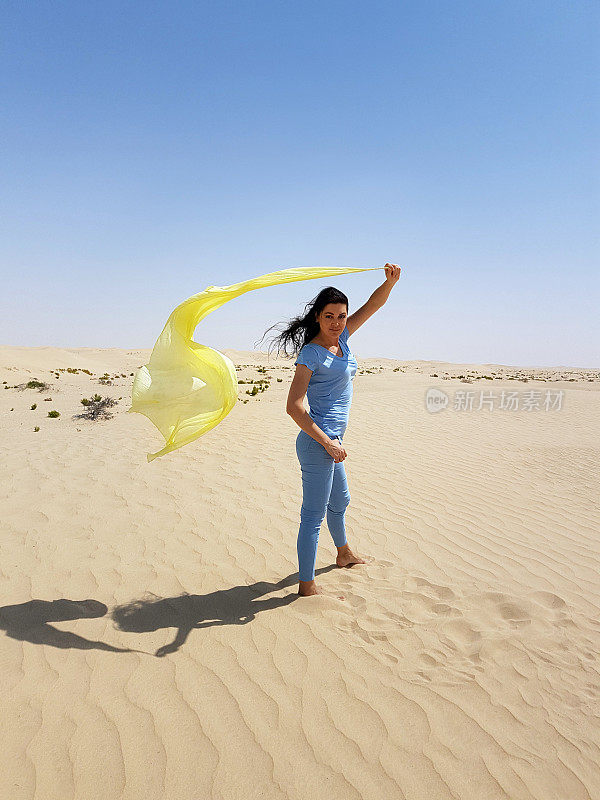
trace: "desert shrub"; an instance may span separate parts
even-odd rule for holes
[[[56,418],[60,416],[60,412],[59,412],[56,410],[52,410],[50,411],[49,411],[47,416],[51,418]]]
[[[86,408],[82,414],[74,415],[74,418],[94,420],[101,419],[110,419],[114,415],[106,409],[113,407],[119,403],[116,399],[109,397],[102,398],[99,394],[95,394],[91,399],[83,398],[80,402]]]
[[[35,410],[37,408],[37,404],[35,403],[31,405],[31,410]]]
[[[35,426],[34,428],[34,432],[38,432],[40,430],[39,426]]]
[[[25,388],[38,388],[40,392],[46,390],[50,388],[48,383],[40,381],[34,379],[29,381],[25,384]]]

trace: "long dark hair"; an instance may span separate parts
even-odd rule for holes
[[[322,289],[314,299],[305,305],[304,314],[293,318],[290,322],[277,323],[269,328],[264,332],[262,339],[268,331],[280,324],[286,325],[283,331],[271,339],[268,353],[271,355],[271,345],[276,347],[278,357],[282,352],[287,357],[295,357],[304,345],[313,339],[321,331],[316,316],[321,313],[325,306],[331,303],[338,304],[345,303],[348,313],[349,308],[348,299],[344,293],[333,286],[330,286]],[[288,355],[288,344],[291,344],[292,353]]]

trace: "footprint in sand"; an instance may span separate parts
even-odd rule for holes
[[[416,576],[412,576],[408,579],[411,580],[417,588],[427,587],[429,589],[441,600],[450,600],[454,599],[456,595],[450,587],[435,584],[423,578]]]
[[[537,591],[531,595],[536,601],[545,606],[552,609],[560,609],[564,610],[567,606],[564,600],[557,595],[546,591]]]
[[[513,602],[505,602],[499,604],[498,610],[503,619],[510,621],[521,622],[526,621],[531,622],[531,616],[525,608],[518,604]]]

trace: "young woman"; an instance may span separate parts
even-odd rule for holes
[[[333,286],[323,289],[311,303],[306,306],[304,316],[294,319],[278,338],[284,343],[291,339],[297,351],[296,371],[289,390],[286,411],[301,429],[296,440],[296,451],[302,471],[303,499],[297,545],[299,568],[299,594],[303,596],[323,594],[313,579],[320,528],[326,514],[328,527],[338,551],[336,565],[344,567],[367,562],[353,553],[347,541],[344,518],[350,498],[343,461],[348,457],[342,441],[347,426],[352,396],[352,383],[358,366],[347,339],[385,303],[400,274],[400,266],[385,263],[386,280],[360,309],[348,317],[348,297]],[[308,395],[310,414],[304,407],[304,395]]]

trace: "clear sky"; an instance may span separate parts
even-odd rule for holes
[[[351,339],[356,355],[523,365],[600,367],[599,277],[600,3],[594,0],[397,0],[393,2],[226,2],[6,0],[1,5],[2,166],[0,260],[3,295],[0,344],[35,346],[151,348],[174,306],[209,285],[226,285],[281,268],[300,266],[382,266],[388,260],[404,268],[388,302]],[[335,284],[349,296],[351,314],[386,277],[382,271],[254,291],[234,300],[199,325],[194,339],[217,349],[251,349],[269,326],[296,316],[324,285]]]

